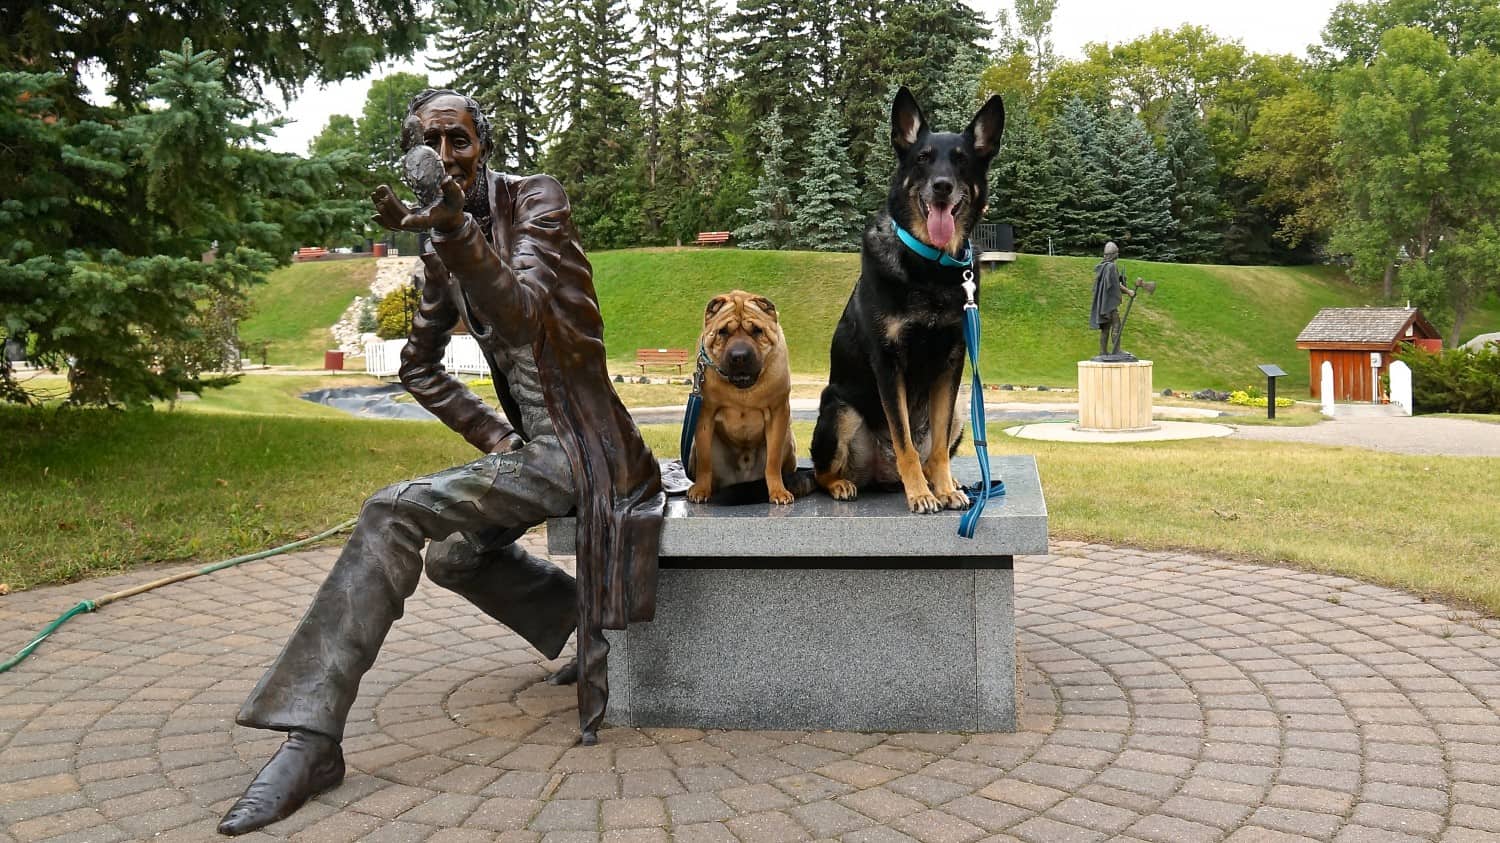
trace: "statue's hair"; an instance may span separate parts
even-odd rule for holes
[[[464,99],[466,109],[473,120],[481,148],[482,161],[487,161],[493,149],[493,139],[491,125],[477,101],[470,97],[450,89],[426,89],[415,95],[409,103],[407,114],[409,118],[413,116],[425,105],[438,97],[449,96]],[[402,131],[402,147],[405,152],[413,143],[420,142],[420,135],[409,137],[407,131]]]

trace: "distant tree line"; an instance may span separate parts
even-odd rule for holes
[[[557,175],[569,190],[587,246],[605,248],[690,242],[700,230],[733,230],[741,247],[854,249],[864,222],[882,201],[893,165],[887,111],[896,86],[909,85],[938,129],[959,130],[987,95],[1003,94],[1009,112],[1004,144],[993,171],[989,221],[1013,223],[1019,247],[1032,253],[1094,254],[1112,238],[1127,256],[1176,261],[1257,264],[1346,260],[1357,278],[1380,281],[1384,299],[1409,298],[1458,331],[1467,312],[1493,288],[1500,248],[1492,209],[1500,184],[1496,41],[1500,36],[1500,7],[1491,0],[1383,0],[1341,3],[1308,57],[1260,55],[1200,27],[1186,26],[1115,44],[1091,44],[1080,59],[1060,59],[1051,45],[1051,20],[1060,0],[1017,0],[993,22],[958,0],[743,0],[731,15],[719,0],[579,0],[558,6],[525,0],[485,8],[451,0],[436,12],[443,66],[492,113],[497,129],[496,166]]]
[[[306,158],[265,152],[270,126],[253,119],[268,94],[365,74],[381,60],[410,56],[434,38],[456,88],[474,93],[495,119],[497,167],[551,172],[565,183],[589,248],[690,242],[700,230],[735,230],[743,247],[854,249],[861,224],[881,204],[893,165],[887,114],[895,87],[909,85],[937,128],[960,130],[986,95],[1003,94],[1009,117],[986,218],[1012,223],[1024,251],[1092,255],[1109,238],[1131,257],[1252,264],[1339,260],[1386,301],[1412,300],[1458,339],[1469,314],[1500,285],[1500,5],[1492,0],[1377,0],[1340,3],[1308,57],[1263,56],[1196,26],[1158,32],[1125,43],[1092,45],[1075,61],[1055,56],[1049,37],[1058,0],[1020,0],[993,22],[958,0],[741,0],[730,14],[722,0],[571,0],[567,3],[381,0],[290,0],[273,8],[236,0],[185,0],[163,15],[130,0],[32,0],[0,7],[0,139],[0,228],[0,340],[39,363],[68,367],[75,403],[139,403],[202,387],[199,376],[232,355],[232,323],[248,289],[299,246],[362,235],[370,186],[394,179],[395,142],[406,99],[428,80],[414,74],[378,82],[362,114],[335,117]],[[0,400],[33,400],[5,354],[0,356]],[[102,73],[110,102],[98,104],[85,94],[84,69]]]

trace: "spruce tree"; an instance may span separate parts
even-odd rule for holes
[[[637,151],[640,135],[640,104],[626,89],[635,79],[632,70],[635,62],[625,0],[589,0],[564,6],[553,24],[552,43],[569,45],[556,55],[549,72],[554,77],[571,77],[570,83],[554,88],[555,102],[563,108],[556,116],[563,123],[543,161],[544,170],[559,179],[569,195],[575,221],[586,246],[593,248],[615,248],[638,244],[644,228],[641,159]]]
[[[1134,112],[1124,109],[1114,109],[1106,113],[1100,123],[1100,140],[1101,168],[1105,171],[1104,190],[1110,199],[1105,217],[1109,237],[1119,245],[1122,255],[1159,260],[1172,260],[1175,225],[1171,212],[1172,178],[1165,159],[1157,149],[1140,118]]]
[[[1048,139],[1053,158],[1055,177],[1061,189],[1057,212],[1058,252],[1070,254],[1094,254],[1112,237],[1119,235],[1110,231],[1117,226],[1118,211],[1114,206],[1117,200],[1106,191],[1098,120],[1093,109],[1076,97],[1068,101],[1048,129]]]
[[[987,61],[983,51],[969,44],[957,44],[955,48],[955,56],[951,65],[935,86],[928,103],[924,104],[924,110],[936,131],[961,132],[966,128],[980,106],[979,97],[980,77],[986,67]]]
[[[505,4],[481,5],[454,2],[443,7],[439,18],[445,30],[454,34],[449,51],[438,57],[437,68],[456,74],[449,87],[476,98],[491,120],[495,147],[491,160],[493,167],[533,172],[549,122],[541,88],[546,57],[543,10],[537,0],[513,0]]]
[[[1168,112],[1165,155],[1173,180],[1171,211],[1176,224],[1175,252],[1178,260],[1193,262],[1210,262],[1220,255],[1224,222],[1221,217],[1215,161],[1196,108],[1187,97],[1177,96]]]
[[[897,161],[892,143],[890,118],[891,106],[900,87],[897,83],[890,83],[884,102],[884,109],[881,117],[863,130],[866,152],[863,175],[864,184],[859,203],[864,216],[868,219],[886,206],[891,183],[897,166]]]
[[[733,231],[740,247],[748,249],[783,249],[792,241],[790,220],[791,200],[789,185],[791,180],[786,170],[785,156],[789,144],[782,130],[780,111],[774,110],[757,124],[757,133],[763,144],[761,155],[761,172],[759,180],[749,197],[753,203],[752,207],[738,209],[744,223]]]
[[[735,85],[750,107],[752,118],[759,119],[775,110],[780,113],[783,129],[791,126],[799,149],[810,128],[814,62],[809,59],[816,52],[805,7],[796,0],[741,0],[728,24],[736,34],[731,47],[731,66],[739,74]],[[804,156],[798,155],[793,165],[799,164]]]
[[[810,140],[811,154],[810,161],[798,186],[798,200],[791,216],[791,235],[793,244],[799,248],[822,251],[848,251],[857,248],[860,217],[857,205],[858,194],[841,136],[840,125],[836,108],[830,102],[815,127]]]
[[[222,365],[245,291],[301,245],[324,243],[333,234],[350,230],[369,214],[367,200],[330,200],[359,161],[346,150],[310,160],[260,149],[269,128],[252,120],[257,106],[228,90],[224,60],[185,41],[178,51],[162,51],[143,94],[153,108],[92,110],[87,121],[54,112],[55,104],[72,93],[65,75],[0,71],[0,99],[15,106],[0,110],[0,135],[51,164],[39,170],[22,169],[27,159],[12,154],[0,158],[0,183],[8,186],[0,211],[0,227],[9,235],[0,249],[0,334],[28,338],[36,363],[68,369],[73,404],[138,404],[204,388],[204,372]],[[27,390],[0,366],[0,400],[29,401]]]
[[[1058,181],[1046,136],[1037,125],[1029,108],[1019,103],[1008,108],[1004,140],[999,154],[990,172],[990,210],[986,217],[987,222],[1009,223],[1013,226],[1017,249],[1031,254],[1045,254],[1058,236],[1058,214],[1064,188]]]

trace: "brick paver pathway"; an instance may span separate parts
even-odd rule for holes
[[[1026,673],[1023,724],[1017,734],[885,734],[606,729],[597,748],[574,747],[573,691],[536,684],[547,669],[523,643],[442,589],[423,584],[366,680],[345,744],[350,770],[347,782],[257,839],[408,841],[701,841],[833,839],[848,841],[1339,840],[1494,841],[1500,833],[1500,626],[1412,596],[1335,577],[1186,556],[1061,543],[1050,556],[1018,560],[1016,609]],[[212,840],[215,821],[279,740],[231,723],[237,707],[299,617],[334,553],[318,550],[257,563],[156,591],[74,620],[19,669],[0,677],[0,840]],[[162,573],[158,570],[0,599],[0,641],[7,653],[70,604]]]

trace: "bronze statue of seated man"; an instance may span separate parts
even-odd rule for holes
[[[286,646],[239,711],[239,724],[288,732],[287,739],[223,818],[220,833],[244,834],[289,815],[311,797],[338,784],[345,774],[340,742],[358,687],[424,570],[422,547],[431,539],[424,566],[431,580],[460,594],[554,659],[576,627],[579,716],[583,743],[593,743],[606,707],[606,643],[600,631],[652,618],[660,525],[665,499],[658,465],[608,381],[601,320],[591,276],[563,189],[552,177],[493,174],[485,166],[492,147],[489,123],[473,100],[451,91],[425,91],[412,100],[402,146],[424,144],[436,152],[444,171],[425,208],[409,208],[385,185],[373,194],[378,221],[388,229],[431,232],[432,252],[423,255],[426,283],[402,358],[401,381],[420,403],[484,454],[475,462],[384,488],[367,499],[351,537]],[[450,334],[462,316],[490,363],[503,418],[440,365]],[[577,580],[514,543],[531,525],[577,510]]]

